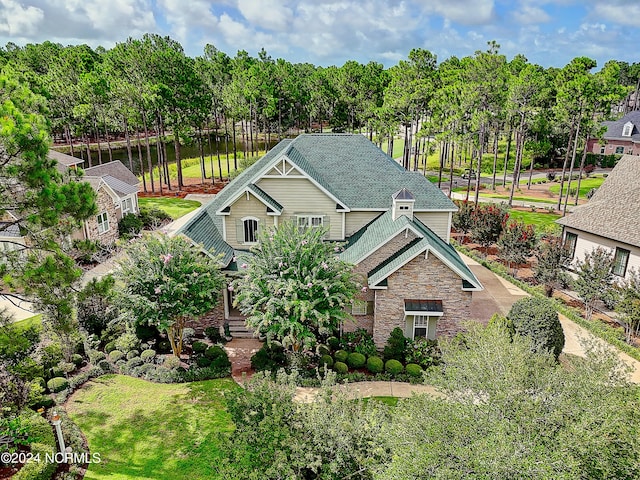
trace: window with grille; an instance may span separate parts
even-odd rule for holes
[[[254,219],[247,219],[243,221],[244,237],[244,243],[257,243],[258,221]]]
[[[102,234],[106,232],[110,229],[108,217],[108,213],[107,212],[103,212],[97,216],[98,232],[100,234]]]
[[[572,259],[574,258],[578,236],[575,233],[567,232],[565,236],[565,242],[564,244],[569,254],[569,258]]]
[[[619,276],[624,277],[626,274],[630,251],[625,249],[620,248],[616,248],[615,253],[612,270],[612,274]]]
[[[415,315],[413,325],[413,339],[424,338],[431,339],[431,340],[435,339],[437,318],[438,317],[432,316]]]

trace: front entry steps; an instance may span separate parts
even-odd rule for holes
[[[231,317],[225,322],[228,323],[230,335],[234,338],[255,338],[252,330],[246,327],[244,317]]]

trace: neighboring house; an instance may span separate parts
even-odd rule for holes
[[[104,244],[113,243],[118,237],[118,221],[127,213],[137,214],[139,211],[137,195],[139,190],[139,180],[123,163],[118,160],[84,169],[80,180],[88,182],[93,188],[97,195],[96,202],[99,211],[96,216],[85,221],[81,230],[73,233],[72,238],[81,239],[96,240]],[[49,157],[57,162],[57,167],[67,181],[76,179],[74,172],[78,171],[84,161],[75,157],[50,150]]]
[[[620,119],[615,121],[606,121],[601,124],[607,128],[602,138],[602,143],[600,139],[591,139],[588,141],[587,150],[593,153],[606,155],[617,154],[640,155],[640,111],[632,111]]]
[[[597,247],[603,247],[611,251],[614,256],[613,274],[620,278],[626,277],[631,268],[640,269],[640,209],[638,203],[640,199],[640,163],[634,156],[624,155],[587,204],[578,207],[569,215],[556,221],[563,226],[563,237],[571,252],[572,261],[583,259],[585,254]]]
[[[294,221],[301,228],[328,228],[327,241],[347,242],[341,258],[355,265],[354,269],[365,277],[369,291],[353,303],[352,312],[359,325],[372,332],[377,346],[383,346],[394,327],[401,327],[409,338],[451,336],[463,329],[462,323],[471,317],[470,307],[472,292],[484,288],[449,243],[452,214],[458,209],[444,194],[419,173],[407,171],[363,136],[342,134],[310,134],[282,141],[267,154],[240,174],[205,207],[178,231],[216,255],[221,255],[224,267],[231,276],[237,268],[236,259],[256,244],[258,231],[266,227],[275,227],[283,221]],[[233,294],[225,290],[221,307],[210,316],[209,320],[218,323],[239,318],[239,313],[232,308]]]
[[[19,225],[14,223],[17,219],[11,212],[7,212],[2,216],[0,216],[0,254],[3,252],[8,252],[21,249],[26,245],[26,241],[20,230]]]

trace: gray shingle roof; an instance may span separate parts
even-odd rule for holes
[[[640,158],[624,154],[588,203],[577,208],[565,217],[557,220],[559,224],[582,231],[590,233],[634,246],[640,247],[640,209],[638,203],[640,199]]]
[[[252,184],[247,187],[252,194],[259,198],[271,208],[274,212],[281,213],[283,209],[283,206],[256,185]]]
[[[15,223],[9,222],[0,222],[0,237],[8,237],[17,238],[22,236],[20,233],[19,225]]]
[[[180,229],[178,232],[188,237],[197,244],[201,244],[208,253],[215,256],[222,254],[221,262],[225,267],[230,264],[234,256],[234,249],[224,241],[221,234],[222,222],[217,225],[216,218],[212,218],[210,214],[203,208],[201,213],[195,217],[196,221],[191,221]]]
[[[138,192],[138,185],[134,186],[126,183],[110,175],[106,175],[102,177],[102,178],[106,184],[110,186],[119,196],[126,196]]]
[[[95,176],[102,177],[106,175],[109,175],[127,184],[134,186],[139,185],[140,181],[123,163],[118,160],[114,160],[114,161],[83,169],[87,176]]]
[[[82,159],[50,149],[48,153],[48,157],[53,160],[65,166],[65,167],[69,167],[83,163]]]
[[[371,286],[377,285],[397,269],[413,258],[418,254],[428,250],[438,257],[472,287],[481,289],[482,285],[461,258],[454,248],[416,218],[412,220],[403,214],[393,222],[391,212],[387,211],[362,228],[350,238],[345,250],[340,256],[341,259],[352,263],[359,261],[367,255],[371,253],[384,242],[411,226],[417,232],[419,236],[400,250],[381,262],[368,273],[368,281]],[[468,284],[465,288],[469,288]]]
[[[398,200],[415,200],[415,196],[408,190],[404,188],[399,191],[393,194],[392,198]]]
[[[607,131],[603,136],[604,139],[609,140],[620,140],[640,142],[640,111],[631,111],[620,119],[615,121],[606,121],[601,124],[607,127]],[[631,137],[622,136],[624,125],[629,122],[630,120],[634,126],[632,132]]]

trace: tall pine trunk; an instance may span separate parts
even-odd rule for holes
[[[563,166],[560,187],[560,191],[558,196],[558,200],[556,210],[560,211],[561,209],[563,194],[563,190],[565,179],[566,170],[571,153],[571,145],[575,131],[575,123],[572,123],[568,142],[564,161]]]
[[[144,167],[143,157],[142,153],[141,144],[140,132],[138,126],[136,126],[137,144],[138,153],[138,157],[140,168],[140,173],[142,177],[143,189],[145,193],[148,191],[146,181]]]
[[[155,193],[155,186],[153,172],[153,168],[151,156],[151,152],[149,140],[149,132],[148,128],[147,115],[143,109],[142,113],[143,125],[145,136],[145,142],[147,162],[150,179],[151,189],[152,193]]]

